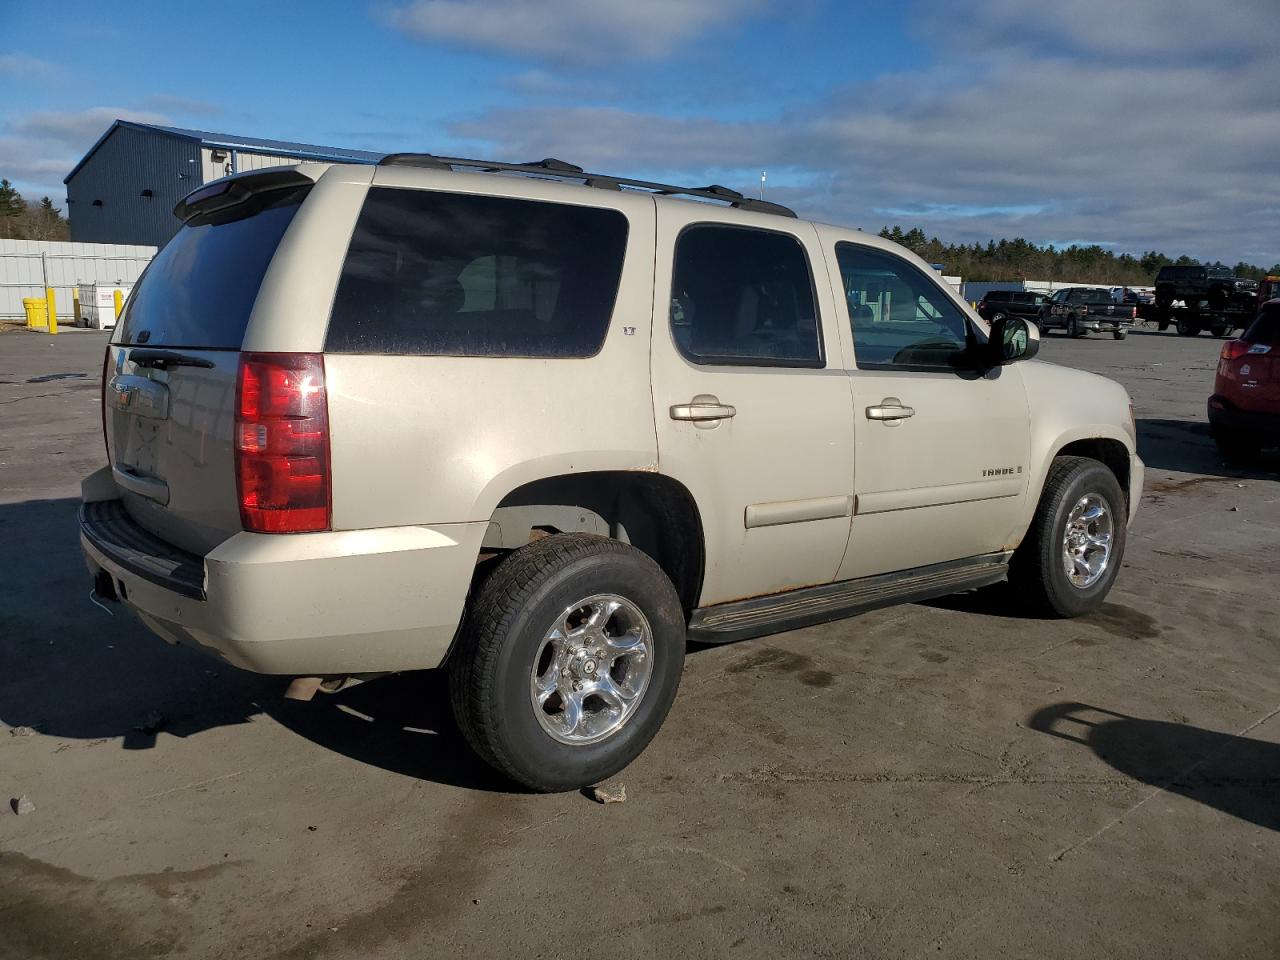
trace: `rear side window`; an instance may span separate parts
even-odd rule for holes
[[[220,212],[212,218],[198,218],[180,229],[147,268],[129,299],[121,324],[117,343],[212,349],[239,349],[265,272],[285,232],[310,188],[304,187],[256,195],[251,202]]]
[[[607,332],[619,284],[627,240],[627,220],[620,211],[509,198],[390,188],[371,189],[354,231],[336,294],[325,347],[328,352],[456,356],[587,357],[599,352]]]
[[[824,363],[818,330],[814,286],[807,256],[798,239],[786,233],[713,224],[696,224],[682,231],[675,246],[670,316],[673,339],[683,355],[694,363],[769,366],[822,367]]]

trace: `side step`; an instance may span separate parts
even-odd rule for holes
[[[809,626],[896,604],[921,601],[997,583],[1006,578],[1010,553],[996,553],[880,575],[812,587],[697,609],[693,612],[688,629],[688,638],[705,643],[725,643]]]

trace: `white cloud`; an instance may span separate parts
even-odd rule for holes
[[[55,72],[58,68],[53,64],[32,55],[18,52],[0,53],[0,75],[20,77],[29,77],[45,75]]]
[[[385,14],[391,25],[420,38],[452,42],[518,56],[577,63],[603,63],[615,59],[653,60],[666,56],[685,43],[714,28],[726,26],[760,13],[768,0],[416,0],[389,8]]]
[[[63,178],[117,118],[152,123],[168,123],[168,118],[163,114],[120,107],[102,106],[79,111],[37,111],[10,121],[0,133],[0,176],[15,182],[25,195],[47,195],[58,198],[64,195]]]
[[[961,36],[939,46],[937,61],[929,68],[882,77],[760,120],[728,121],[714,116],[682,117],[596,106],[499,108],[454,124],[449,133],[496,157],[556,156],[598,172],[662,175],[691,183],[715,179],[754,193],[759,171],[768,167],[771,198],[794,205],[804,215],[876,229],[892,218],[885,210],[913,211],[899,219],[952,241],[1019,235],[1041,242],[1064,237],[1089,239],[1137,252],[1152,248],[1233,262],[1247,252],[1266,267],[1280,260],[1275,222],[1257,211],[1279,207],[1280,101],[1275,95],[1276,55],[1248,39],[1251,35],[1280,36],[1280,5],[1240,0],[1257,8],[1249,23],[1223,14],[1226,25],[1205,28],[1222,56],[1186,56],[1187,42],[1174,27],[1155,27],[1139,42],[1146,56],[1110,55],[1121,39],[1096,37],[1095,25],[1137,30],[1166,16],[1156,0],[1125,0],[1123,15],[1107,21],[1102,0],[1061,0],[1052,11],[1018,0],[973,0],[960,9],[931,0],[920,7],[923,21],[969,15]],[[1071,44],[1033,41],[1031,35],[1065,30],[1070,23]],[[1068,45],[1088,48],[1066,55]]]

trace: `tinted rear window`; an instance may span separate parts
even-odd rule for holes
[[[239,349],[265,273],[283,235],[310,188],[303,188],[256,195],[252,204],[219,214],[214,221],[183,226],[151,262],[129,299],[122,321],[118,343],[214,349]]]
[[[1269,307],[1261,312],[1242,337],[1244,341],[1253,344],[1261,344],[1273,347],[1280,346],[1280,308]]]
[[[325,347],[329,352],[466,356],[587,357],[598,352],[606,335],[618,288],[627,240],[627,220],[620,211],[519,199],[388,188],[371,189],[356,226],[336,294]]]

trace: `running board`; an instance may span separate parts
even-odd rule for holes
[[[810,626],[901,603],[918,602],[997,583],[1006,578],[1010,553],[997,553],[852,580],[844,581],[696,609],[693,613],[688,628],[689,639],[705,643],[725,643]]]

